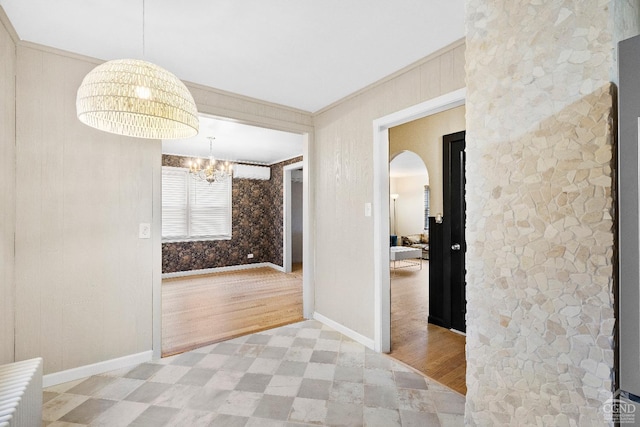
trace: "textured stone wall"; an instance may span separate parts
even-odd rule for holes
[[[560,1],[467,0],[467,154],[468,234],[467,395],[466,422],[472,425],[602,425],[601,404],[612,395],[614,307],[613,284],[614,250],[614,214],[613,161],[615,89],[609,82],[614,62],[614,21],[609,0]]]

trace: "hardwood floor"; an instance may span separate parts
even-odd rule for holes
[[[303,320],[302,311],[302,265],[294,265],[293,272],[288,274],[279,272],[268,267],[178,278],[166,279],[162,280],[162,356],[166,356],[190,350],[201,346],[274,327]]]
[[[167,356],[237,336],[303,320],[302,311],[302,268],[297,264],[291,274],[281,273],[269,268],[262,268],[172,279],[164,279],[162,285],[162,355]],[[391,356],[460,393],[466,395],[466,384],[465,337],[441,327],[428,324],[428,261],[424,261],[422,270],[412,267],[395,269],[391,277]]]
[[[428,323],[428,261],[423,261],[422,271],[414,267],[392,270],[391,282],[391,356],[416,369],[433,379],[464,395],[466,391],[466,377],[465,336]]]

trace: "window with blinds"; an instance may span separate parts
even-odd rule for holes
[[[162,167],[162,239],[167,240],[200,240],[231,239],[231,179],[209,184],[198,180],[188,173],[188,169],[171,167]]]
[[[424,230],[429,230],[429,226],[430,206],[430,190],[428,185],[424,185]]]

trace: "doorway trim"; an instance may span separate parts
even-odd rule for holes
[[[315,292],[312,277],[313,272],[312,267],[312,244],[310,208],[310,198],[308,150],[308,134],[305,134],[303,144],[303,160],[283,167],[283,201],[284,205],[283,212],[283,271],[287,273],[291,272],[292,255],[291,246],[291,171],[298,169],[302,169],[303,175],[303,198],[302,202],[303,238],[302,246],[303,254],[303,318],[312,320],[315,309]]]
[[[373,173],[374,241],[374,347],[375,351],[389,353],[391,348],[391,315],[389,249],[389,184],[389,128],[445,111],[465,104],[467,88],[463,88],[374,120],[373,125]]]

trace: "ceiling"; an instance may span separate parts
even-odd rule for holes
[[[211,144],[213,156],[218,159],[269,165],[303,155],[303,135],[252,126],[229,120],[226,120],[200,115],[200,132],[196,137],[180,140],[162,140],[162,153],[194,157],[209,157],[210,136],[215,138]]]
[[[0,0],[0,4],[5,10],[21,39],[105,60],[128,57],[151,61],[176,74],[180,79],[310,112],[315,112],[463,37],[464,33],[464,0],[270,0],[188,0],[67,0]]]

